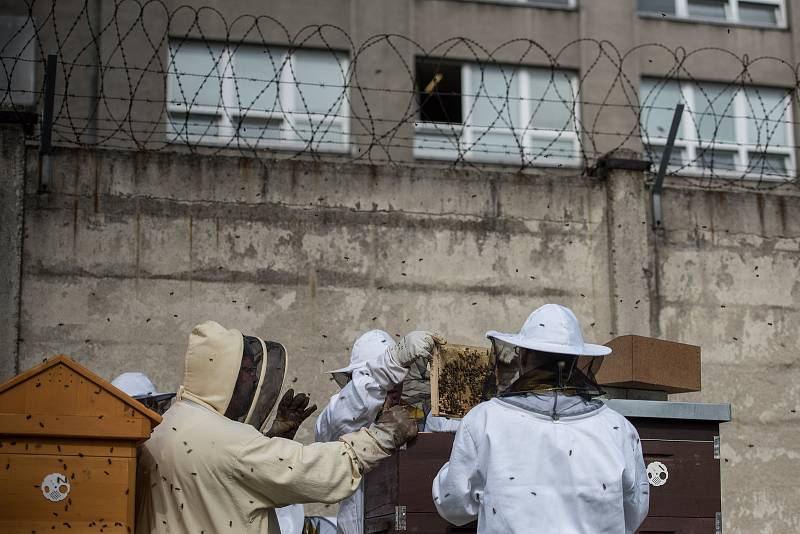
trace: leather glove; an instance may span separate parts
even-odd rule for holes
[[[406,410],[399,406],[395,406],[383,412],[375,423],[369,426],[367,430],[375,439],[381,448],[390,453],[395,451],[402,445],[415,438],[418,430],[416,422],[411,418]]]
[[[264,434],[268,437],[279,437],[289,439],[293,439],[302,422],[312,414],[317,408],[316,404],[307,408],[310,398],[306,393],[298,393],[296,396],[293,389],[288,389],[279,402],[275,419],[269,430]]]
[[[397,345],[389,350],[392,357],[397,363],[403,367],[408,368],[419,358],[424,358],[429,361],[432,357],[432,352],[436,344],[441,345],[447,344],[445,338],[435,333],[423,331],[414,331],[409,333],[401,339]]]

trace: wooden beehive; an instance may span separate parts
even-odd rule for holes
[[[626,415],[637,429],[641,438],[645,464],[662,463],[669,474],[668,482],[659,486],[651,485],[649,515],[637,532],[641,534],[714,534],[721,520],[720,460],[715,448],[720,423],[726,420],[673,418],[642,413],[640,417],[630,413]],[[459,527],[449,524],[439,516],[431,494],[433,480],[443,465],[450,459],[454,433],[424,433],[379,465],[364,478],[364,532],[372,534],[475,534],[478,524],[472,523]],[[652,404],[670,405],[653,401],[624,401],[640,407]],[[701,414],[703,405],[694,405],[690,413]]]
[[[161,417],[87,369],[65,356],[56,356],[0,386],[0,533],[65,531],[81,532],[129,533],[134,531],[136,459],[136,445],[149,437],[153,427],[161,421]]]
[[[449,344],[438,346],[434,350],[431,368],[431,412],[434,416],[463,417],[469,409],[482,401],[488,381],[494,381],[494,368],[489,348]]]

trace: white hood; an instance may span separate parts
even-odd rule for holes
[[[381,330],[370,330],[359,337],[355,342],[352,348],[350,362],[348,366],[336,370],[330,371],[331,374],[338,373],[351,373],[355,370],[366,366],[368,362],[374,362],[388,349],[396,346],[396,342],[390,334]]]

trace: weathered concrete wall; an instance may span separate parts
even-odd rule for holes
[[[723,512],[726,532],[775,534],[800,531],[800,490],[795,482],[799,475],[800,445],[797,438],[800,427],[800,364],[798,336],[800,329],[800,196],[669,188],[664,192],[666,236],[661,243],[660,322],[663,337],[703,346],[702,393],[677,396],[711,402],[732,402],[735,421],[722,427]]]
[[[435,328],[457,342],[480,343],[487,328],[515,330],[533,308],[549,300],[572,306],[584,324],[586,338],[602,342],[622,333],[650,334],[703,346],[703,392],[684,398],[733,403],[735,421],[723,429],[723,511],[727,533],[794,532],[800,527],[796,432],[799,389],[796,334],[800,320],[800,197],[792,194],[699,189],[672,179],[664,194],[665,235],[655,240],[647,222],[648,200],[641,175],[616,170],[607,182],[566,176],[459,171],[431,166],[385,167],[350,164],[295,162],[270,163],[253,159],[107,151],[63,150],[55,152],[54,194],[37,196],[34,179],[27,181],[19,364],[23,370],[49,354],[68,353],[108,378],[127,370],[144,369],[162,389],[174,389],[181,379],[183,350],[191,325],[209,318],[286,343],[292,364],[288,384],[310,392],[320,406],[336,388],[323,371],[345,363],[352,340],[364,330],[379,327],[398,335],[415,328]],[[27,176],[37,176],[37,158],[28,157]],[[312,439],[310,423],[299,434],[301,441]]]
[[[483,333],[490,328],[517,330],[532,308],[553,299],[573,307],[586,324],[586,337],[606,342],[610,329],[605,188],[586,179],[529,175],[490,174],[423,168],[297,163],[265,164],[249,159],[124,152],[56,151],[54,193],[45,200],[29,189],[27,198],[21,365],[25,369],[47,355],[63,352],[72,355],[106,377],[134,368],[146,371],[160,388],[175,389],[181,378],[183,353],[190,327],[206,318],[281,341],[289,350],[292,366],[289,376],[321,406],[336,387],[323,372],[346,363],[352,341],[367,328],[384,328],[397,335],[418,328],[438,329],[455,342],[483,343]],[[36,161],[30,159],[28,172],[35,175]],[[300,439],[312,437],[307,424]]]
[[[0,309],[4,318],[0,326],[0,382],[19,372],[18,365],[17,343],[19,336],[19,322],[22,245],[25,167],[25,146],[22,140],[22,127],[9,125],[0,125],[0,255],[3,259],[0,263]]]

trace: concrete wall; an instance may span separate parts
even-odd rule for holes
[[[482,343],[486,329],[516,330],[533,307],[552,300],[574,308],[589,340],[603,342],[622,333],[653,335],[703,346],[703,392],[680,397],[733,404],[735,421],[722,430],[723,511],[727,533],[793,532],[800,526],[796,435],[798,399],[797,332],[800,320],[800,198],[796,193],[709,190],[672,178],[664,194],[665,234],[656,237],[650,230],[644,176],[630,171],[613,171],[607,181],[534,172],[523,174],[454,170],[431,165],[379,167],[354,164],[284,162],[217,156],[60,149],[55,154],[53,193],[36,193],[37,157],[27,156],[19,361],[8,350],[0,361],[3,378],[57,352],[69,354],[107,378],[128,370],[145,370],[161,389],[174,390],[181,378],[183,352],[190,326],[208,318],[285,343],[292,361],[287,385],[309,391],[320,406],[336,388],[324,372],[345,363],[353,338],[369,328],[384,328],[396,335],[419,327],[439,330],[455,342]],[[9,175],[21,149],[4,150],[3,175]],[[298,436],[307,442],[313,436],[307,423]]]
[[[534,306],[554,299],[573,307],[587,324],[586,336],[606,341],[610,330],[608,248],[605,188],[586,179],[553,176],[471,173],[446,169],[300,163],[271,164],[249,159],[103,151],[60,150],[55,155],[54,194],[39,197],[30,181],[26,200],[25,260],[20,367],[27,368],[46,355],[62,352],[73,355],[106,377],[139,367],[147,371],[161,388],[174,389],[180,381],[184,346],[191,326],[207,318],[285,342],[292,358],[294,376],[321,404],[335,388],[323,371],[345,363],[354,337],[368,328],[384,328],[395,335],[422,327],[440,330],[455,341],[479,343],[488,328],[516,330]],[[31,158],[27,173],[35,177],[37,161]]]
[[[0,381],[19,372],[18,364],[19,314],[20,306],[23,216],[25,168],[25,145],[21,142],[22,130],[20,126],[0,125],[0,249],[3,259],[0,263],[0,306],[4,319],[0,327]]]
[[[668,229],[659,249],[661,268],[659,306],[661,335],[665,338],[702,345],[703,392],[678,397],[733,404],[734,422],[723,426],[722,443],[723,508],[726,532],[775,534],[800,531],[800,491],[794,481],[800,473],[798,435],[800,428],[800,365],[797,333],[800,329],[800,197],[765,193],[716,191],[671,187],[664,192],[665,225]]]

